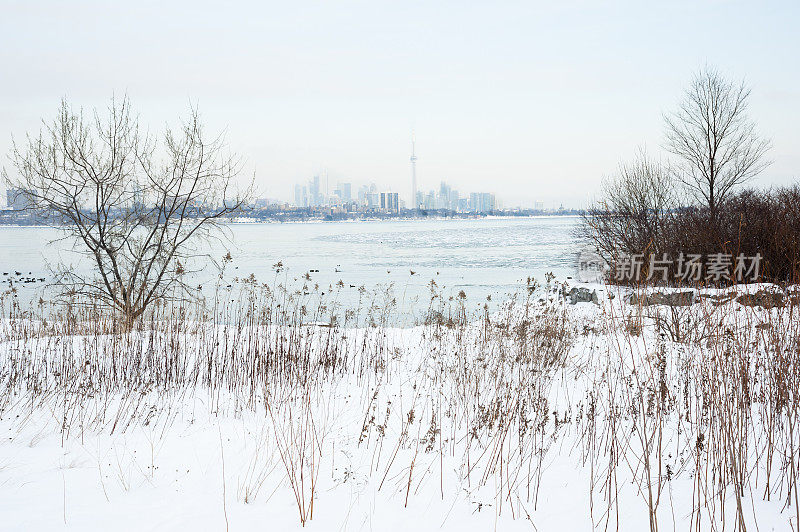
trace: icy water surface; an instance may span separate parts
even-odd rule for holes
[[[463,290],[471,304],[485,301],[488,295],[497,300],[518,289],[529,276],[542,280],[547,271],[562,277],[574,275],[577,246],[573,233],[578,220],[571,217],[539,217],[535,218],[300,223],[286,224],[239,224],[231,226],[231,241],[225,245],[215,244],[208,250],[213,257],[220,258],[229,250],[234,260],[227,270],[226,281],[252,274],[261,282],[275,283],[276,276],[273,266],[280,261],[285,266],[277,279],[289,286],[300,285],[308,271],[312,281],[323,288],[342,280],[341,299],[346,306],[356,300],[358,287],[363,286],[369,290],[391,287],[399,305],[426,305],[430,295],[430,280],[447,298]],[[46,264],[61,261],[69,262],[82,269],[88,267],[69,252],[65,243],[47,244],[60,234],[53,228],[0,227],[0,273],[18,271],[36,278],[49,276]],[[190,281],[199,285],[212,286],[217,272],[211,267],[207,267]],[[43,283],[18,285],[21,294],[33,295]]]

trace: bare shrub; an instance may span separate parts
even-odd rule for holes
[[[606,261],[613,264],[620,255],[653,252],[664,247],[663,243],[666,236],[664,221],[679,201],[668,168],[663,164],[648,157],[644,150],[640,150],[632,162],[621,164],[617,176],[605,181],[601,201],[584,213],[581,236],[593,244]]]

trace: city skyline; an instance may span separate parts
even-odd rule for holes
[[[428,190],[444,180],[461,190],[486,190],[488,185],[509,204],[585,206],[598,194],[602,177],[611,175],[643,145],[655,156],[663,156],[663,114],[674,108],[693,73],[707,64],[752,87],[750,112],[762,134],[772,140],[771,164],[752,184],[758,186],[786,184],[800,172],[800,126],[784,117],[800,115],[800,70],[791,67],[800,39],[793,25],[800,15],[797,2],[771,2],[769,9],[742,2],[712,1],[643,6],[637,2],[545,4],[517,3],[491,7],[448,2],[395,6],[264,3],[218,8],[147,2],[132,4],[87,2],[79,4],[11,3],[5,7],[0,29],[5,45],[0,52],[0,68],[7,74],[0,88],[0,116],[8,132],[0,137],[0,152],[7,154],[14,138],[39,132],[42,119],[50,120],[63,96],[77,107],[105,109],[112,94],[128,94],[144,125],[158,132],[195,104],[210,131],[227,131],[227,147],[244,158],[243,177],[254,176],[261,196],[291,198],[294,184],[326,169],[331,181],[376,182],[382,187],[394,186],[408,199],[410,130],[415,132],[418,188]],[[96,32],[74,32],[89,23]]]
[[[492,192],[480,191],[461,192],[451,187],[445,180],[440,182],[438,187],[423,192],[416,189],[412,159],[411,193],[407,201],[396,187],[379,187],[375,182],[365,183],[355,183],[344,181],[337,181],[332,188],[327,176],[316,174],[305,183],[295,183],[293,198],[260,198],[255,200],[255,207],[265,207],[271,204],[286,204],[299,209],[338,208],[340,212],[356,212],[387,211],[395,213],[418,210],[429,211],[449,211],[463,213],[486,213],[503,209],[505,203]],[[544,210],[544,202],[537,201],[529,208]],[[415,195],[416,201],[410,199]]]
[[[316,173],[308,181],[306,185],[295,183],[293,194],[287,202],[299,208],[342,205],[346,206],[351,203],[358,207],[375,208],[378,204],[385,206],[383,195],[389,193],[394,195],[395,199],[393,204],[397,210],[447,210],[459,212],[469,212],[475,205],[479,207],[472,212],[490,212],[503,203],[492,191],[470,191],[468,196],[460,197],[459,191],[453,188],[444,180],[440,181],[438,194],[434,187],[427,192],[418,190],[416,170],[417,159],[415,148],[416,143],[413,129],[411,135],[410,177],[408,196],[403,193],[403,187],[401,183],[385,186],[380,191],[375,181],[367,183],[355,183],[358,187],[357,198],[352,193],[354,183],[350,181],[337,180],[331,193],[331,185],[327,170],[322,174]],[[533,201],[528,208],[542,210],[545,202]],[[269,204],[269,198],[260,198],[260,202]],[[272,202],[281,202],[282,198],[273,198]]]
[[[479,213],[483,214],[506,209],[557,212],[564,209],[564,202],[548,202],[536,199],[518,204],[512,202],[508,205],[503,197],[499,197],[492,191],[470,191],[461,196],[462,191],[455,190],[445,179],[438,183],[438,192],[435,186],[426,192],[417,190],[416,168],[415,133],[411,131],[411,154],[410,159],[411,179],[408,199],[404,197],[402,183],[380,187],[373,181],[366,183],[356,183],[340,180],[331,185],[327,170],[316,173],[304,185],[300,182],[295,184],[293,192],[290,197],[260,197],[255,200],[255,207],[263,207],[274,204],[290,205],[297,208],[330,207],[343,207],[342,212],[372,211],[384,210],[384,194],[392,194],[398,198],[394,202],[396,209],[390,212],[413,211],[450,211],[460,213]],[[352,194],[354,184],[357,188],[357,194]]]

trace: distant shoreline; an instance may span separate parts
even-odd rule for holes
[[[395,216],[355,218],[346,217],[327,219],[323,217],[313,217],[285,219],[240,217],[235,219],[225,221],[225,225],[229,226],[244,225],[300,224],[335,223],[401,222],[428,221],[439,221],[443,222],[473,220],[505,220],[528,219],[563,218],[577,218],[582,215],[578,212],[571,211],[563,214],[553,213],[545,214],[514,215],[510,214],[478,216],[439,216],[435,215],[425,216]],[[0,220],[0,227],[19,228],[58,228],[62,225],[34,223],[7,223]]]
[[[361,218],[350,218],[332,219],[316,218],[281,220],[269,219],[263,220],[229,221],[226,225],[249,225],[272,224],[301,224],[324,223],[360,223],[383,222],[413,222],[436,221],[444,222],[457,221],[480,220],[503,220],[526,219],[561,218],[579,218],[580,214],[550,214],[517,216],[513,215],[500,215],[452,217],[446,216],[407,217]]]

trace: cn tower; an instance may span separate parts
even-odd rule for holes
[[[412,129],[412,153],[410,159],[411,163],[412,183],[412,196],[411,200],[410,205],[413,210],[417,210],[419,206],[417,203],[417,192],[416,169],[416,164],[417,158],[415,154],[415,135]]]

